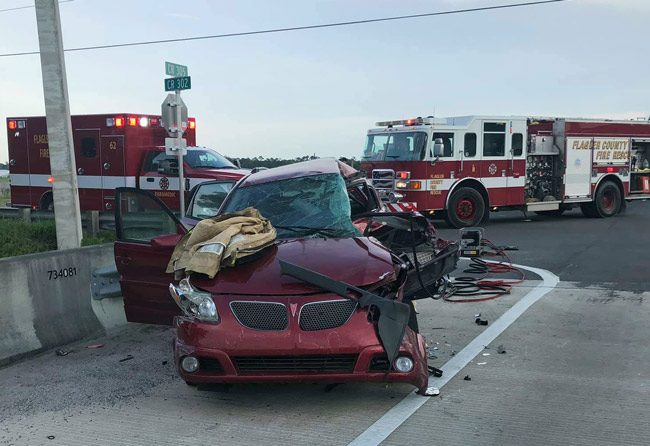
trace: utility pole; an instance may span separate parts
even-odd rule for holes
[[[57,244],[59,250],[79,247],[82,239],[82,229],[73,141],[61,27],[58,0],[35,0],[37,22],[48,136],[49,155],[52,179],[53,199],[56,226]]]

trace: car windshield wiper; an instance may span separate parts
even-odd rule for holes
[[[287,230],[306,235],[317,234],[329,235],[332,236],[339,235],[341,231],[339,229],[327,227],[322,228],[306,226],[294,225],[285,226],[279,225],[272,225],[277,229],[282,229]]]

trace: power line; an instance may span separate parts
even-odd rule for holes
[[[271,29],[252,31],[190,37],[133,42],[92,46],[70,48],[63,50],[66,52],[72,52],[114,48],[160,44],[180,42],[235,37],[286,32],[356,25],[390,21],[395,21],[427,17],[486,11],[564,2],[570,0],[540,0],[517,3],[444,11],[369,19],[322,24]],[[39,54],[39,50],[38,51],[22,52],[0,54],[0,57],[8,57],[34,55]]]
[[[26,6],[23,6],[10,8],[4,9],[0,9],[0,13],[2,12],[6,12],[20,10],[33,8],[36,6],[34,5],[30,5]],[[58,3],[60,4],[75,1],[73,0],[60,0]]]

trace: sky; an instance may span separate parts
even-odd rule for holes
[[[146,46],[65,53],[71,114],[122,113],[159,114],[163,98],[164,60],[188,65],[193,89],[182,94],[191,116],[197,117],[197,143],[234,157],[359,156],[366,131],[378,121],[432,115],[441,117],[472,114],[629,118],[646,117],[650,114],[649,61],[647,46],[647,24],[650,20],[650,0],[574,0],[556,4],[303,31]],[[297,26],[512,3],[522,0],[150,0],[75,0],[60,5],[64,48]],[[45,115],[39,55],[18,57],[0,57],[0,81],[3,91],[0,101],[0,162],[7,162],[6,116]],[[38,50],[35,10],[31,8],[0,13],[0,53]],[[0,0],[0,9],[31,5],[30,0]]]

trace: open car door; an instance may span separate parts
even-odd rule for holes
[[[164,203],[150,192],[134,188],[117,188],[116,195],[115,219],[116,223],[116,241],[114,247],[115,262],[120,276],[120,281],[127,321],[134,322],[171,325],[175,315],[180,314],[180,310],[169,294],[168,288],[170,283],[174,281],[173,274],[164,273],[175,247],[188,229]],[[192,224],[196,221],[216,215],[223,201],[235,182],[230,181],[211,181],[202,183],[193,188],[188,208],[186,225]]]
[[[117,188],[115,201],[116,241],[114,245],[114,253],[117,269],[120,275],[120,281],[127,321],[171,325],[174,316],[181,312],[169,294],[168,287],[173,280],[173,274],[165,274],[166,266],[177,243],[187,231],[180,221],[162,201],[149,192],[133,188]]]

